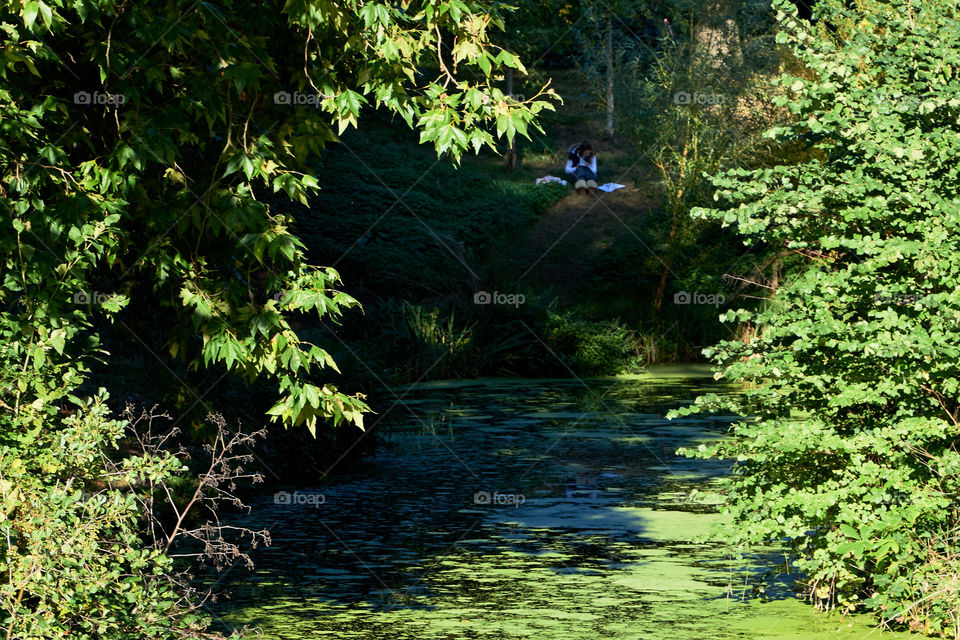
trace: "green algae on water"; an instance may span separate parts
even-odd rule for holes
[[[792,577],[775,575],[784,558],[778,548],[761,549],[737,562],[723,545],[691,543],[719,518],[713,484],[729,470],[723,463],[678,458],[676,449],[723,437],[734,415],[665,421],[665,411],[691,401],[700,391],[736,392],[711,380],[709,369],[681,367],[616,379],[581,381],[489,380],[423,384],[406,389],[405,406],[388,415],[383,448],[362,476],[344,477],[323,488],[323,506],[274,505],[270,494],[252,502],[255,510],[237,523],[272,528],[274,546],[255,552],[256,571],[235,570],[221,580],[232,594],[214,610],[226,626],[259,626],[265,638],[411,639],[662,640],[852,640],[909,637],[874,630],[869,619],[821,615],[792,593]]]

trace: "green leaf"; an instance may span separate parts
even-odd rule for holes
[[[48,30],[52,25],[52,9],[47,5],[41,1],[42,2],[37,2],[37,6],[47,28]]]
[[[64,330],[56,330],[51,335],[50,340],[51,344],[57,352],[58,354],[62,355],[64,350],[66,338],[65,339],[66,333]]]
[[[23,15],[24,25],[30,30],[32,30],[40,8],[38,0],[27,0],[24,2]]]
[[[477,57],[476,61],[481,70],[485,76],[489,76],[491,72],[492,68],[491,62],[489,56],[484,53]]]

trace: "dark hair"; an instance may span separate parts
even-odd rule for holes
[[[592,144],[588,141],[584,141],[579,144],[572,147],[569,152],[568,157],[571,162],[578,163],[582,157],[582,153],[587,150],[594,151]]]

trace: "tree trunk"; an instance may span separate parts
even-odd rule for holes
[[[663,268],[656,293],[654,299],[654,314],[659,317],[661,311],[669,275],[671,274],[672,256],[674,249],[674,243],[678,229],[678,209],[675,205],[672,209],[671,229],[668,239],[670,250],[670,254],[663,259]],[[682,188],[676,196],[678,200],[682,195]]]
[[[694,28],[694,39],[697,52],[704,56],[713,67],[736,66],[742,63],[742,51],[740,43],[740,36],[734,8],[729,0],[709,0],[703,4],[698,21]]]
[[[669,258],[664,262],[664,266],[654,298],[654,312],[657,317],[660,314],[668,278],[670,271],[670,262]]]
[[[615,73],[614,64],[613,37],[613,14],[608,10],[606,18],[605,40],[604,51],[605,49],[606,77],[607,84],[606,91],[606,115],[605,132],[607,136],[612,137],[614,133],[615,119],[614,92]]]
[[[507,169],[512,171],[516,165],[516,157],[515,140],[511,140],[506,154],[505,165]],[[506,84],[506,92],[508,96],[513,97],[513,68],[508,67],[505,74]]]

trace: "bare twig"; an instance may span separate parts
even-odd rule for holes
[[[106,460],[108,472],[106,480],[112,489],[124,486],[133,492],[149,529],[151,546],[172,558],[195,561],[201,567],[209,563],[219,571],[240,561],[250,569],[254,566],[248,551],[270,543],[269,531],[222,523],[219,510],[226,502],[235,508],[249,509],[237,495],[238,481],[262,482],[261,474],[244,469],[253,459],[252,453],[238,453],[250,450],[257,439],[265,436],[265,429],[249,432],[229,429],[223,416],[209,413],[206,420],[216,428],[212,441],[202,447],[209,458],[202,473],[196,476],[196,485],[188,496],[179,495],[169,476],[151,480],[134,478],[122,463]],[[156,406],[137,414],[133,405],[128,405],[122,416],[128,421],[132,445],[142,460],[162,463],[172,457],[184,462],[192,456],[178,441],[179,429],[174,427],[158,433],[153,421],[171,419],[168,414],[157,412]],[[144,576],[145,581],[168,580],[180,596],[183,606],[195,610],[214,597],[211,589],[201,593],[195,588],[189,568],[163,576]],[[173,476],[180,476],[188,470],[183,463]]]

